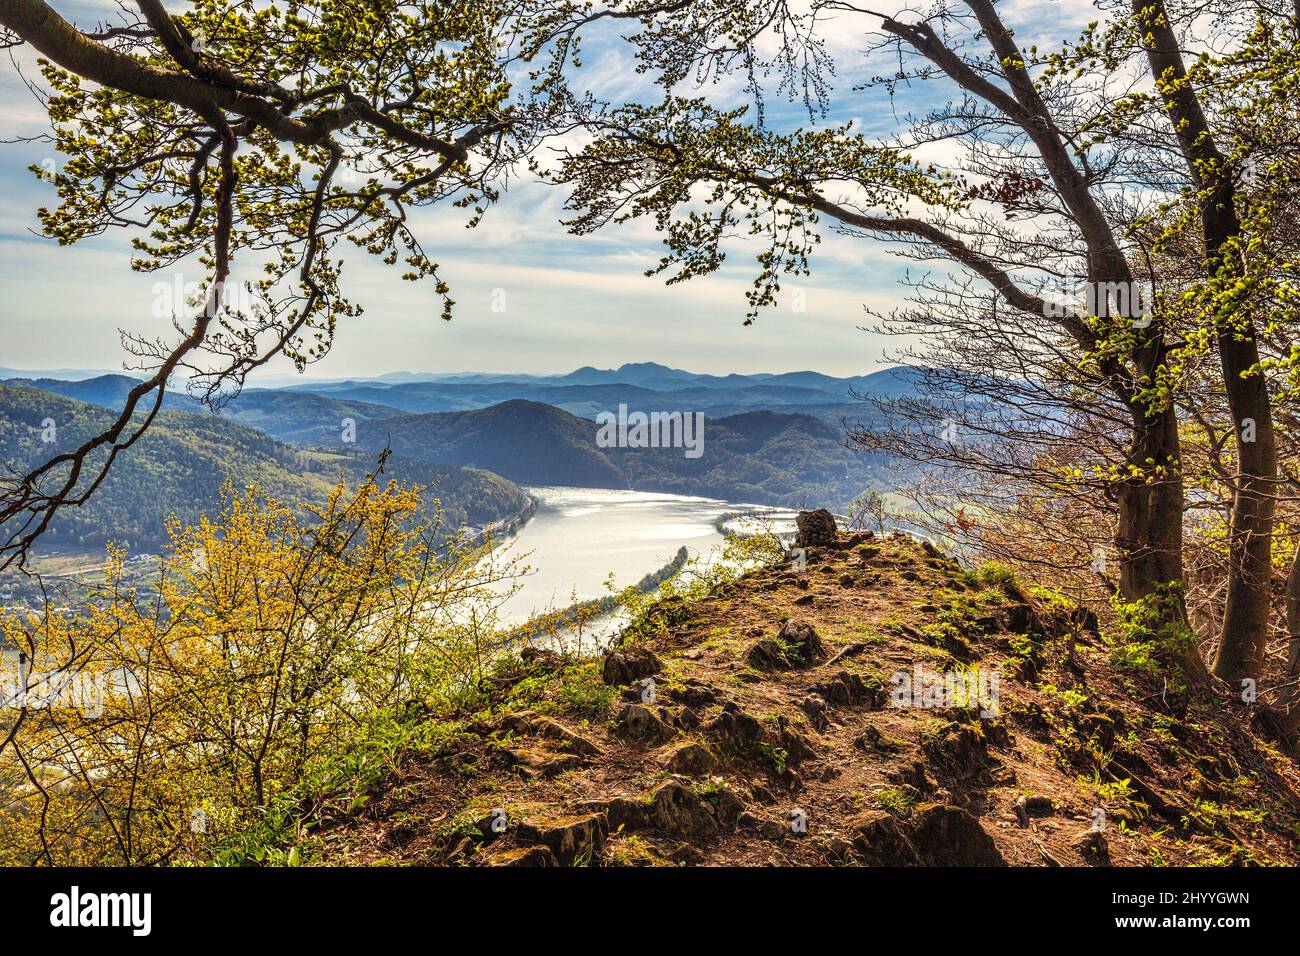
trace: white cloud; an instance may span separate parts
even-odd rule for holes
[[[807,297],[807,313],[792,313],[788,300],[744,328],[745,293],[753,279],[755,243],[732,244],[727,266],[717,274],[672,287],[641,274],[662,256],[661,236],[643,219],[585,237],[571,236],[561,225],[565,191],[521,179],[475,231],[464,230],[464,211],[445,208],[412,210],[411,226],[442,269],[458,302],[457,317],[450,325],[437,320],[438,303],[428,286],[400,282],[399,271],[359,255],[350,258],[343,278],[349,295],[367,308],[362,319],[342,323],[335,351],[312,371],[333,376],[372,374],[397,369],[565,372],[579,365],[654,360],[702,371],[776,371],[811,367],[841,373],[870,371],[887,343],[859,331],[865,305],[884,311],[900,303],[906,291],[898,283],[905,266],[881,242],[826,234],[813,259],[814,276],[800,285]],[[2,147],[0,168],[0,339],[6,343],[0,363],[12,367],[117,367],[122,358],[117,329],[171,337],[170,325],[151,316],[153,277],[129,272],[130,248],[120,233],[66,249],[27,236],[37,206],[51,201],[50,191],[23,168],[44,154],[41,143]],[[883,93],[847,95],[876,68],[861,54],[875,18],[840,14],[825,36],[840,62],[833,123],[854,116],[873,134],[887,135],[900,125]],[[581,82],[612,100],[659,98],[648,78],[634,71],[634,61],[625,46],[587,43]],[[1087,0],[1006,0],[998,6],[1024,37],[1063,40],[1095,14]],[[0,137],[30,136],[46,130],[44,114],[10,68],[0,70]],[[698,88],[685,83],[679,93],[704,96],[720,107],[747,103],[742,77]],[[84,23],[113,18],[115,3],[105,0],[60,3],[64,15]],[[901,92],[898,110],[923,109],[951,92],[938,83]],[[769,121],[794,126],[811,122],[798,104],[772,103]],[[922,152],[947,166],[961,159],[956,148],[936,146]],[[507,312],[491,311],[493,289],[505,289]],[[28,76],[36,76],[29,50],[18,54]],[[626,33],[633,27],[621,23],[608,34]],[[904,10],[902,0],[885,0],[891,9]],[[554,143],[556,147],[579,142],[575,135]]]

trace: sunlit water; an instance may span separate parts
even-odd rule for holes
[[[782,532],[792,526],[792,514],[775,509],[665,493],[559,487],[537,487],[526,489],[539,503],[534,515],[494,558],[516,554],[529,567],[518,592],[506,599],[501,608],[502,624],[520,624],[542,612],[609,595],[606,583],[612,573],[615,588],[633,585],[666,566],[685,545],[691,554],[706,558],[717,553],[724,540],[714,523],[722,515],[739,513],[749,517],[727,524],[727,531],[753,530],[761,523]]]

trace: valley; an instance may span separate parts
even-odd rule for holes
[[[914,387],[921,370],[897,368],[847,379],[806,372],[765,375],[701,375],[646,362],[607,371],[585,367],[563,376],[426,375],[406,373],[369,380],[305,383],[285,388],[248,388],[213,412],[176,389],[166,395],[156,428],[126,454],[87,507],[63,513],[46,535],[46,547],[100,548],[109,541],[137,549],[161,546],[168,515],[191,518],[215,500],[224,483],[252,484],[289,501],[311,501],[341,477],[353,482],[369,471],[386,449],[385,477],[435,488],[449,527],[483,528],[520,519],[529,505],[521,485],[608,489],[682,495],[787,508],[820,505],[842,508],[865,490],[891,487],[890,460],[856,451],[846,442],[846,429],[876,413],[869,400],[892,397]],[[9,370],[0,382],[0,459],[17,471],[46,455],[70,450],[108,422],[137,380],[125,375],[58,378]],[[663,411],[705,415],[702,455],[694,458],[674,449],[599,447],[595,416],[623,405],[646,412]]]
[[[374,380],[313,383],[284,388],[248,388],[214,413],[178,391],[169,392],[157,420],[141,442],[126,450],[85,507],[60,511],[31,560],[39,579],[8,573],[0,582],[0,605],[75,604],[80,584],[102,569],[109,544],[128,550],[128,581],[148,599],[171,517],[188,523],[217,508],[223,488],[251,486],[302,508],[318,503],[340,478],[354,485],[384,459],[383,478],[425,486],[428,509],[440,508],[444,535],[461,528],[498,535],[501,561],[517,556],[528,569],[497,611],[503,626],[518,626],[535,614],[593,600],[662,570],[682,548],[705,559],[724,540],[720,529],[730,516],[777,516],[787,531],[789,509],[823,503],[842,508],[866,488],[888,487],[887,461],[857,453],[845,445],[844,424],[831,422],[838,410],[872,411],[852,394],[890,395],[914,379],[913,370],[893,370],[846,380],[810,373],[709,377],[646,363],[609,370],[584,368],[563,376],[392,376]],[[108,423],[136,381],[125,374],[58,378],[9,370],[0,382],[0,458],[12,474],[77,446]],[[689,458],[681,449],[601,447],[594,415],[620,402],[641,409],[705,414],[701,455]]]
[[[510,596],[500,608],[502,624],[519,625],[540,613],[566,608],[579,602],[602,598],[611,593],[608,583],[616,589],[632,585],[667,566],[682,546],[693,556],[708,559],[724,542],[720,518],[740,514],[762,521],[775,533],[790,533],[793,529],[791,513],[760,506],[741,506],[721,500],[650,492],[564,487],[527,487],[538,505],[530,521],[499,547],[501,560],[517,555],[528,568],[518,592]]]

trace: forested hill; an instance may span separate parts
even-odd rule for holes
[[[269,389],[247,389],[220,407],[220,417],[254,428],[284,442],[312,444],[322,435],[339,432],[345,420],[362,421],[401,414],[403,409],[353,400],[345,400],[304,391]],[[121,410],[130,391],[139,385],[139,380],[125,375],[111,374],[86,379],[66,380],[50,378],[16,378],[0,381],[0,385],[36,388],[113,410]],[[210,414],[209,410],[180,388],[166,392],[163,408],[170,410]]]
[[[376,453],[361,450],[311,451],[289,446],[251,428],[210,414],[164,411],[138,444],[121,454],[102,485],[84,506],[60,510],[43,542],[97,547],[111,541],[137,549],[155,548],[165,541],[164,523],[171,514],[187,520],[212,509],[227,478],[239,487],[255,483],[265,492],[292,503],[318,502],[341,477],[354,483],[375,467]],[[112,414],[103,408],[34,388],[0,386],[0,465],[8,476],[76,447],[111,424]],[[516,516],[528,506],[528,496],[513,482],[495,474],[394,455],[386,462],[386,476],[431,487],[428,496],[440,499],[450,524],[476,526]]]
[[[390,447],[399,454],[489,469],[521,483],[623,488],[697,495],[765,504],[797,506],[813,501],[842,505],[882,479],[887,462],[882,458],[863,455],[846,446],[842,430],[808,415],[754,412],[706,420],[701,455],[689,458],[681,448],[603,448],[597,443],[598,424],[552,406],[525,400],[513,400],[486,408],[459,412],[406,415],[357,423],[357,445],[372,450]]]
[[[333,382],[307,380],[289,386],[246,388],[223,405],[220,413],[290,443],[310,444],[336,430],[342,417],[361,421],[406,414],[425,414],[483,409],[516,399],[546,404],[588,420],[621,404],[643,409],[692,409],[714,420],[751,411],[807,414],[836,427],[871,420],[877,414],[870,400],[915,394],[926,373],[922,368],[900,366],[850,378],[837,378],[813,372],[715,376],[684,371],[648,362],[604,370],[584,368],[562,376],[402,373],[370,379]],[[140,380],[119,373],[75,379],[60,379],[31,373],[30,377],[10,379],[3,384],[33,386],[106,407],[120,408],[125,396]],[[168,391],[164,408],[198,412],[198,403],[181,388]]]
[[[299,389],[248,389],[223,406],[217,421],[254,427],[274,440],[304,447],[375,453],[386,447],[410,459],[485,469],[520,483],[658,491],[790,507],[822,503],[841,508],[868,488],[883,489],[898,484],[890,459],[861,453],[847,446],[845,428],[871,414],[866,402],[846,402],[850,385],[879,396],[912,388],[918,371],[894,369],[855,381],[803,373],[764,377],[709,377],[645,365],[611,371],[581,370],[560,378],[510,382],[365,382],[318,386],[321,394]],[[596,416],[624,404],[632,411],[693,411],[705,415],[704,443],[699,457],[687,457],[681,449],[600,447]],[[110,409],[119,408],[135,380],[118,374],[77,381],[36,378],[8,383],[16,387],[33,387]],[[194,412],[214,419],[182,392],[169,392],[164,408],[173,413]],[[441,410],[457,403],[484,403],[473,407]],[[496,394],[510,396],[506,401],[488,402]],[[615,380],[635,377],[641,384]]]
[[[1295,866],[1300,859],[1300,776],[1294,762],[1251,722],[1251,707],[1187,686],[1146,648],[1139,667],[1130,630],[1114,632],[1061,596],[1025,589],[1000,565],[967,570],[933,546],[901,535],[837,534],[804,539],[806,569],[780,562],[751,570],[734,581],[716,575],[707,593],[684,584],[632,618],[622,643],[599,658],[563,657],[534,646],[501,666],[477,707],[440,753],[406,753],[382,779],[336,784],[337,799],[301,800],[303,819],[271,829],[279,853],[300,833],[295,852],[327,864],[542,866],[1105,866]]]

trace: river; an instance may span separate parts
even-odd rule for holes
[[[529,569],[518,591],[503,602],[500,615],[504,624],[520,624],[541,612],[567,607],[578,601],[603,597],[610,593],[605,583],[612,573],[615,587],[631,586],[670,563],[683,545],[694,555],[709,556],[724,542],[715,522],[724,514],[748,516],[727,523],[728,532],[754,521],[769,522],[779,532],[792,527],[792,512],[713,499],[654,492],[561,487],[532,487],[525,489],[538,503],[535,514],[498,553],[519,556]]]

